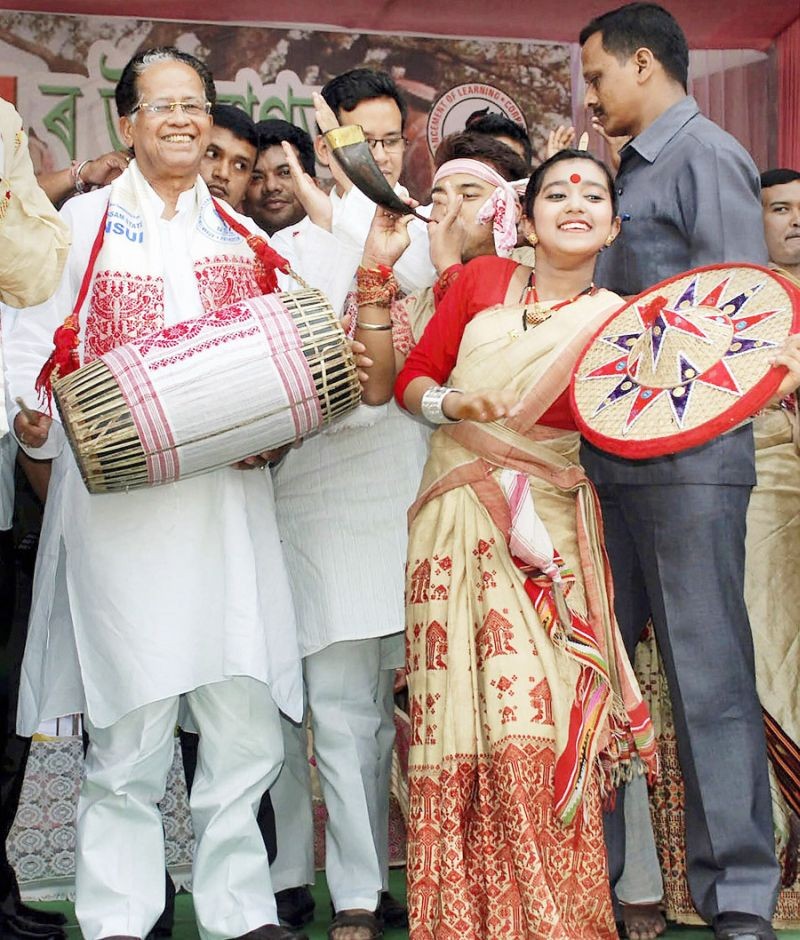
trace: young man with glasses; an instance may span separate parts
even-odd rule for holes
[[[409,195],[400,183],[406,146],[404,135],[407,107],[395,83],[387,73],[364,68],[349,71],[331,80],[322,88],[322,97],[336,115],[341,126],[360,125],[370,146],[373,157],[390,186],[401,196]],[[376,206],[355,185],[345,189],[334,172],[337,183],[331,196],[333,214],[332,221],[334,234],[361,247],[365,244]],[[415,218],[409,225],[410,244],[395,272],[401,289],[407,293],[431,284],[436,277],[428,253],[427,224]],[[315,141],[318,161],[330,166],[332,158],[324,138],[321,134]]]
[[[384,926],[405,925],[406,911],[388,893],[388,827],[389,781],[394,733],[393,687],[396,668],[404,664],[403,576],[406,544],[406,510],[414,498],[427,448],[426,429],[402,416],[394,403],[373,407],[363,404],[352,416],[289,453],[274,475],[279,524],[298,613],[298,633],[316,757],[328,814],[326,837],[326,873],[336,915],[329,934],[332,940],[376,940]],[[301,923],[310,914],[303,886],[312,881],[310,796],[303,730],[283,722],[287,767],[272,790],[278,834],[278,856],[273,868],[274,884],[296,896],[295,910],[283,910],[286,922]],[[403,166],[405,103],[388,74],[358,68],[330,80],[321,94],[342,125],[359,124],[389,185],[398,190]],[[362,250],[376,207],[368,198],[336,175],[336,188],[331,196],[332,232]],[[410,222],[411,245],[395,270],[402,290],[409,291],[427,286],[434,280],[425,222]],[[317,159],[328,165],[332,158],[323,137],[316,140]],[[349,312],[358,318],[352,295]],[[289,774],[290,767],[298,768],[298,778]]]

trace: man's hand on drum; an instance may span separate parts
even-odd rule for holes
[[[255,455],[246,458],[231,465],[235,469],[239,470],[260,469],[278,463],[288,451],[292,445],[288,444],[282,447],[265,451]]]
[[[454,390],[445,396],[442,403],[444,414],[453,420],[468,420],[481,423],[489,423],[504,418],[515,416],[521,404],[516,394],[509,390],[498,390],[488,389],[467,393]]]
[[[14,418],[14,433],[18,441],[25,447],[29,449],[36,449],[42,447],[47,441],[52,420],[49,416],[43,413],[27,409],[24,411],[20,411]]]
[[[776,394],[773,398],[773,402],[779,401],[786,396],[800,388],[800,334],[794,334],[787,337],[772,359],[772,364],[776,366],[785,366],[787,372],[780,385]]]
[[[348,339],[347,340],[354,357],[358,372],[358,378],[363,387],[369,378],[367,371],[375,363],[370,357],[366,355],[366,346],[361,342],[354,339],[351,334],[354,328],[351,315],[347,314],[342,317],[341,322],[342,327]]]

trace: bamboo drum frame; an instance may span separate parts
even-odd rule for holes
[[[93,493],[116,492],[153,485],[149,478],[146,457],[160,452],[152,448],[146,450],[116,378],[101,357],[53,384],[53,390],[60,416],[87,488]],[[302,341],[302,351],[313,380],[322,417],[322,427],[353,410],[360,404],[361,394],[354,357],[340,324],[322,292],[308,288],[300,291],[280,294],[280,300],[291,316]],[[225,415],[226,423],[217,433],[224,434],[234,428],[240,428],[286,409],[287,405],[265,402],[262,414],[244,421],[232,411]],[[294,438],[260,444],[234,460],[292,443]],[[227,460],[222,463],[214,463],[189,475],[210,471],[235,461]],[[196,442],[181,440],[180,447]],[[210,440],[214,435],[205,435],[198,440]]]

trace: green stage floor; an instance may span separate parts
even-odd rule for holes
[[[329,897],[324,875],[319,874],[316,886],[313,890],[317,906],[316,910],[317,916],[313,924],[305,929],[311,940],[325,940],[329,917]],[[176,921],[173,936],[174,940],[198,940],[199,936],[195,925],[191,897],[187,894],[180,894],[176,900]],[[672,926],[664,936],[676,940],[709,940],[713,935],[709,929]],[[70,919],[70,925],[67,929],[69,940],[79,940],[80,932],[76,924],[72,905],[65,903],[46,903],[37,906],[52,910],[56,909],[64,911]],[[405,871],[396,869],[391,875],[391,889],[393,894],[399,898],[405,896]],[[395,930],[384,933],[385,940],[407,940],[409,934],[405,931]],[[781,940],[800,940],[800,931],[778,931]]]

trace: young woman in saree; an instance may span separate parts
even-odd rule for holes
[[[407,576],[407,665],[412,727],[408,873],[411,940],[611,940],[617,936],[607,881],[601,803],[620,779],[655,762],[652,729],[617,633],[596,497],[577,461],[578,439],[566,394],[576,356],[621,298],[592,286],[595,256],[618,232],[613,186],[606,167],[586,152],[563,150],[536,170],[526,190],[523,228],[536,249],[536,270],[498,256],[476,257],[455,275],[420,340],[410,352],[397,378],[396,397],[401,406],[438,424],[417,499],[411,508]],[[394,374],[386,296],[375,289],[361,291],[358,334],[373,361],[366,393],[379,400]],[[449,184],[438,201],[433,214],[440,226],[459,228],[458,213],[466,197]],[[389,229],[401,230],[401,222],[384,218],[385,239],[371,238],[364,259],[391,261]],[[469,160],[441,167],[437,181],[469,171]],[[508,212],[493,212],[494,229],[509,228]],[[490,189],[486,205],[502,202],[502,194]]]

